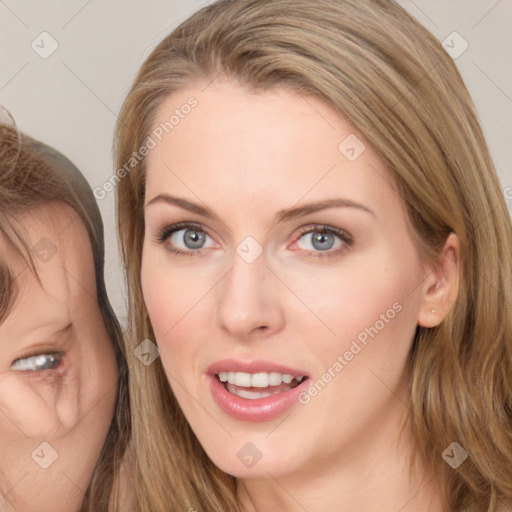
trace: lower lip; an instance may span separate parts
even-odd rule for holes
[[[227,391],[216,375],[208,375],[210,382],[210,388],[213,398],[221,410],[233,418],[238,420],[252,422],[262,422],[271,420],[276,418],[283,414],[298,403],[298,396],[301,392],[303,387],[308,379],[306,379],[296,387],[284,392],[258,399],[247,399],[239,397]]]

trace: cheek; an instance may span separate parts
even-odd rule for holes
[[[185,276],[186,272],[180,272],[175,269],[170,269],[149,251],[145,251],[142,262],[141,273],[141,284],[145,305],[157,340],[161,340],[184,316],[193,303],[196,281],[191,281]]]
[[[75,302],[70,311],[74,319],[73,345],[68,354],[70,367],[70,377],[74,376],[76,380],[77,406],[73,408],[78,418],[86,416],[77,426],[76,432],[88,432],[88,442],[83,442],[82,446],[88,447],[90,442],[91,446],[103,441],[111,421],[115,408],[118,390],[118,380],[119,372],[115,354],[114,341],[110,337],[99,304],[87,295],[82,294]]]
[[[104,377],[100,379],[103,389],[100,391],[102,395],[108,392],[110,396],[110,401],[106,399],[105,407],[109,407],[114,405],[117,397],[117,387],[119,375],[119,370],[116,358],[116,354],[114,346],[114,340],[112,340],[105,325],[100,311],[99,310],[97,320],[100,327],[100,331],[97,338],[98,342],[96,347],[98,360],[98,373]]]
[[[306,311],[299,305],[294,314],[296,326],[299,332],[308,332],[308,338],[315,347],[322,347],[323,355],[317,353],[322,359],[327,366],[334,354],[342,354],[351,347],[354,340],[364,349],[376,338],[396,345],[401,343],[404,349],[408,348],[417,320],[417,312],[419,307],[418,294],[415,283],[421,282],[421,268],[413,252],[407,257],[400,257],[395,250],[380,249],[362,256],[356,255],[343,261],[341,265],[319,271],[301,274],[288,272],[287,281],[294,282],[294,290],[311,311]],[[389,350],[389,343],[378,343],[376,351]]]
[[[204,326],[205,320],[202,315],[208,314],[206,308],[208,291],[212,288],[211,276],[203,275],[200,270],[193,266],[177,268],[169,266],[168,262],[162,261],[162,256],[155,251],[148,250],[143,253],[141,272],[141,284],[144,300],[152,328],[155,334],[156,342],[160,349],[164,365],[168,371],[174,372],[171,362],[181,360],[179,356],[193,350],[199,324]],[[181,370],[181,364],[176,364]]]

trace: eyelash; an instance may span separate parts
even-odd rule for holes
[[[63,359],[65,354],[62,352],[48,352],[46,353],[35,353],[29,354],[23,357],[19,358],[12,362],[11,367],[14,371],[37,372],[52,372],[58,370],[63,363]],[[46,357],[57,357],[58,361],[57,365],[53,368],[43,368],[39,369],[25,368],[17,368],[13,367],[18,363],[25,362],[30,359],[40,357]]]
[[[315,225],[312,227],[304,227],[299,229],[299,236],[297,240],[299,240],[306,234],[313,233],[332,234],[338,237],[344,244],[342,247],[332,251],[310,251],[308,257],[321,260],[325,258],[329,258],[338,256],[350,249],[354,243],[353,237],[345,230],[325,225]]]
[[[332,234],[338,237],[344,243],[343,247],[333,251],[328,252],[324,251],[309,251],[308,258],[312,258],[321,260],[325,258],[335,257],[346,251],[354,244],[353,237],[347,231],[327,225],[314,225],[313,227],[309,226],[305,227],[299,229],[298,241],[306,234],[317,232],[324,234]],[[164,244],[171,235],[180,230],[187,229],[204,233],[208,235],[207,231],[203,229],[200,225],[183,222],[172,225],[166,226],[157,233],[154,240],[160,244]],[[205,251],[203,249],[184,251],[172,247],[168,245],[167,250],[175,255],[189,257],[202,255]]]

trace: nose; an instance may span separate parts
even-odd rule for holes
[[[255,337],[266,337],[282,329],[285,322],[285,316],[279,294],[278,285],[275,281],[275,277],[267,265],[263,254],[250,264],[235,254],[232,268],[222,281],[217,291],[217,320],[220,327],[239,340],[248,340]]]

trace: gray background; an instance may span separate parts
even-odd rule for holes
[[[93,187],[101,186],[113,172],[112,151],[112,134],[118,111],[138,68],[154,46],[180,22],[193,12],[206,4],[206,0],[155,0],[144,2],[113,0],[74,0],[38,1],[0,0],[0,103],[12,112],[20,129],[63,152],[80,168]],[[399,0],[401,4],[442,42],[456,30],[469,45],[466,51],[455,59],[476,105],[511,211],[512,207],[512,59],[512,0]],[[118,256],[114,219],[114,192],[99,202],[105,224],[106,240],[106,273],[107,285],[114,308],[122,321],[126,318],[122,271]],[[39,56],[52,49],[50,35],[58,44],[58,48],[46,59]],[[455,49],[460,48],[461,42],[454,41]],[[39,36],[46,31],[50,36]]]

